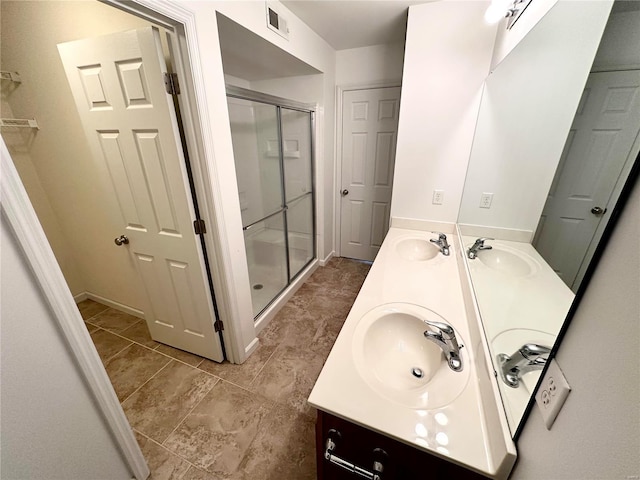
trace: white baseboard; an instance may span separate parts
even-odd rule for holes
[[[76,297],[84,296],[84,299],[89,299],[114,309],[142,319],[146,319],[145,318],[144,312],[140,310],[120,303],[95,294],[90,292],[85,292]]]
[[[83,292],[73,297],[76,304],[88,299],[87,292]]]
[[[259,339],[256,337],[245,349],[246,358],[247,358],[258,348],[259,344]]]
[[[335,251],[333,251],[329,253],[325,259],[319,260],[319,265],[324,267],[331,259],[335,255]]]

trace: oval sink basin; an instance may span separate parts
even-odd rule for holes
[[[482,250],[478,252],[477,259],[487,267],[505,274],[515,276],[527,276],[532,275],[539,270],[539,265],[533,258],[526,254],[517,250],[502,245],[490,244],[494,248],[487,250]]]
[[[355,328],[353,340],[353,349],[356,368],[369,387],[381,396],[411,408],[427,409],[438,408],[448,404],[460,395],[468,383],[470,366],[464,348],[460,350],[464,366],[463,371],[455,372],[450,369],[442,351],[438,346],[424,337],[424,332],[430,328],[423,321],[428,320],[449,323],[433,311],[416,305],[401,303],[392,303],[377,307],[365,314]],[[456,334],[459,344],[463,345],[464,341]]]
[[[396,251],[404,259],[412,261],[425,261],[436,257],[439,252],[438,246],[436,246],[427,239],[411,237],[413,238],[408,238],[400,239],[396,244]]]

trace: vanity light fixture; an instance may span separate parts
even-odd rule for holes
[[[493,24],[498,22],[504,18],[508,18],[506,28],[510,29],[531,2],[533,0],[492,0],[490,5],[485,13],[484,19],[488,23]]]

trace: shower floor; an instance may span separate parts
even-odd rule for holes
[[[251,234],[246,239],[247,259],[252,301],[252,307],[254,318],[275,298],[280,294],[287,284],[286,250],[282,231],[271,229],[264,229]],[[311,259],[312,244],[308,238],[300,237],[290,237],[297,242],[289,245],[289,256],[291,275],[293,278]],[[308,248],[294,248],[295,243]]]

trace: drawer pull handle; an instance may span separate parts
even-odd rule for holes
[[[324,458],[328,461],[348,471],[368,480],[382,480],[382,475],[384,468],[382,462],[374,459],[372,472],[360,467],[351,462],[339,457],[334,454],[336,447],[335,441],[341,439],[341,434],[332,428],[328,433],[328,437],[325,444],[325,449]],[[381,449],[376,448],[373,454],[377,457],[385,457],[388,455]]]

